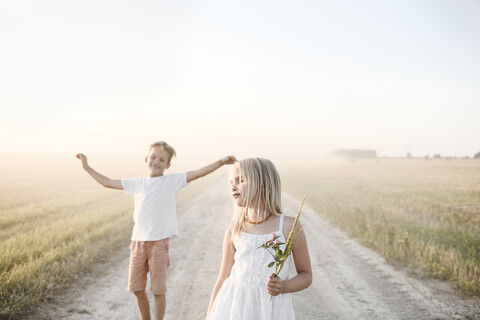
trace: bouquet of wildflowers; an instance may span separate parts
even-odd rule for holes
[[[286,245],[283,251],[279,246],[285,244],[278,240],[279,236],[272,232],[272,238],[257,248],[264,248],[271,254],[274,259],[271,263],[269,263],[268,267],[273,267],[275,264],[275,271],[272,276],[277,277],[282,269],[284,264],[288,257],[291,253],[300,233],[302,229],[296,230],[297,223],[299,219],[305,198],[304,196],[301,203],[300,207],[295,219],[294,223],[286,241]]]

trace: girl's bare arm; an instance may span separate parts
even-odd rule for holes
[[[231,226],[225,231],[222,253],[222,260],[220,269],[218,277],[215,285],[212,292],[208,309],[207,314],[208,315],[218,292],[220,289],[223,283],[229,276],[234,263],[234,259],[235,249],[233,245],[231,231]]]

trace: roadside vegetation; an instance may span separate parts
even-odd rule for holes
[[[452,280],[462,292],[475,296],[480,296],[480,161],[469,159],[456,160],[392,159],[337,160],[320,160],[313,158],[307,159],[290,160],[280,166],[284,191],[300,198],[304,194],[308,195],[306,203],[328,218],[350,235],[381,254],[390,262],[409,267],[413,271],[421,271],[440,279]]]
[[[317,158],[293,159],[273,160],[280,170],[284,191],[301,198],[306,193],[306,203],[363,243],[382,254],[387,260],[436,277],[454,281],[458,288],[469,295],[480,296],[480,160],[413,159],[321,160]],[[80,167],[78,160],[73,157],[38,156],[33,158],[0,156],[0,319],[21,319],[40,303],[50,300],[73,284],[95,264],[103,261],[120,250],[127,250],[133,223],[132,215],[133,200],[120,191],[105,189],[92,180]],[[91,164],[109,177],[130,177],[144,174],[144,163],[135,159],[106,158],[102,160],[92,157]],[[226,167],[202,179],[181,191],[178,199],[179,211],[207,185],[219,178],[226,179]],[[172,173],[209,163],[200,161],[190,165],[172,165]]]
[[[133,222],[133,199],[120,191],[103,188],[83,171],[78,160],[73,157],[57,156],[0,156],[0,319],[21,319],[33,311],[38,304],[50,300],[73,284],[96,263],[101,263],[120,250],[128,250]],[[92,156],[91,163],[100,171],[113,178],[137,176],[145,174],[145,166],[141,159],[123,160],[117,157],[98,159]],[[191,197],[195,196],[203,185],[214,179],[218,179],[218,175],[213,174],[189,186],[180,193],[178,201],[180,207]],[[172,172],[178,172],[183,169],[173,166]]]

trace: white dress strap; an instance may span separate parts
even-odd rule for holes
[[[281,214],[280,217],[279,226],[279,230],[283,235],[283,226],[285,214]]]

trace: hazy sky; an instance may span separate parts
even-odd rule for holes
[[[233,153],[239,157],[292,154],[305,155],[322,155],[337,149],[374,148],[380,156],[402,156],[409,152],[416,156],[437,153],[444,155],[471,156],[480,150],[480,2],[475,0],[293,1],[177,1],[38,1],[4,0],[0,2],[0,152],[21,152],[109,154],[141,154],[152,141],[165,140],[175,146],[179,156],[196,154],[218,156]]]

